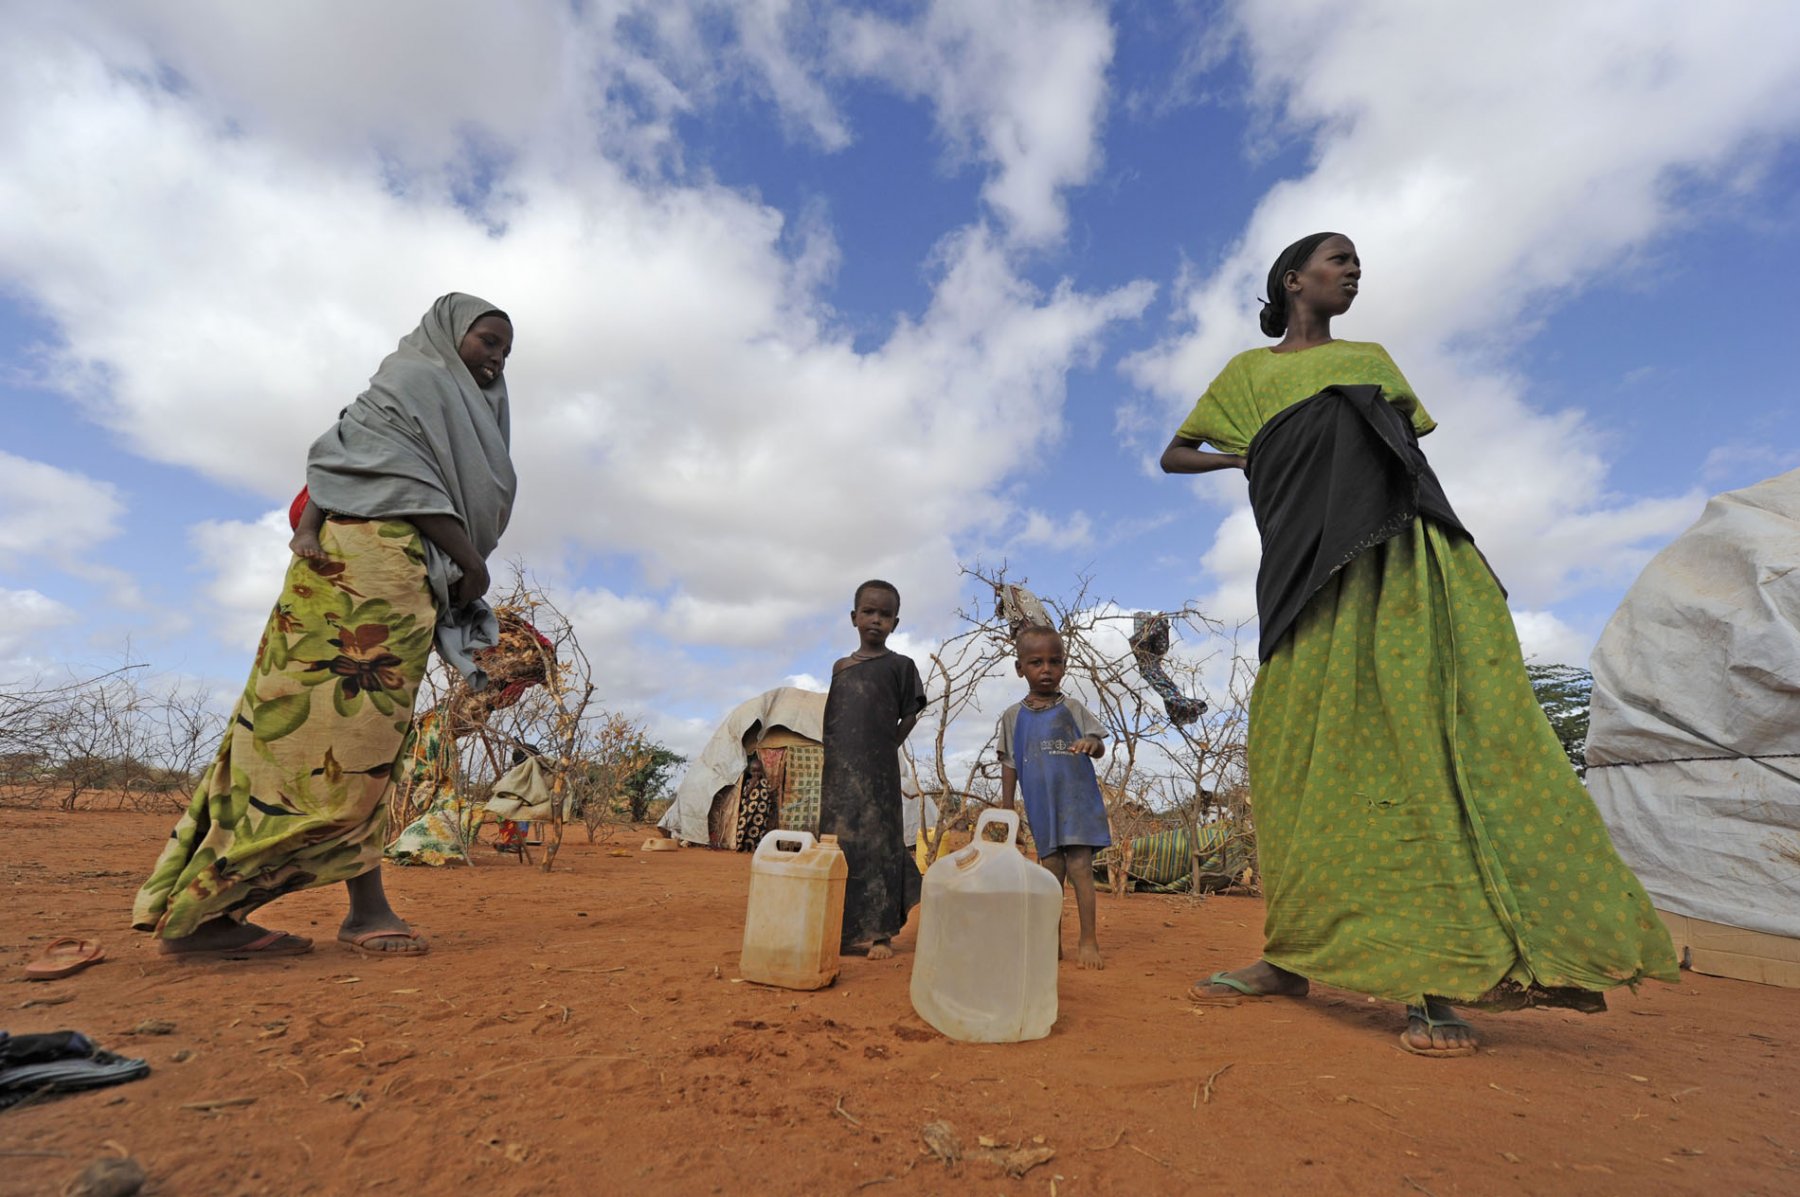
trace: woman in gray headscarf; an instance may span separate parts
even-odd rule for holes
[[[479,688],[485,682],[471,654],[496,642],[494,617],[482,599],[490,581],[485,562],[508,522],[515,489],[504,367],[513,339],[507,314],[473,296],[454,292],[439,298],[310,453],[307,478],[312,503],[326,514],[319,557],[295,555],[223,743],[134,904],[133,927],[159,935],[169,955],[239,957],[293,955],[311,950],[310,939],[247,922],[252,911],[286,892],[344,881],[351,906],[337,938],[369,954],[421,954],[429,945],[391,909],[380,881],[387,794],[434,638],[442,656]]]

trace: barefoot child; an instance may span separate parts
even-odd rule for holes
[[[870,960],[892,956],[891,939],[904,925],[907,912],[905,870],[916,870],[905,847],[898,751],[926,703],[922,680],[911,658],[887,650],[886,641],[898,622],[900,599],[896,587],[884,581],[870,580],[857,588],[850,617],[860,639],[857,651],[835,663],[825,711],[819,833],[836,835],[848,865],[841,950],[852,953],[865,943]]]
[[[1079,918],[1078,964],[1086,970],[1104,967],[1097,942],[1093,853],[1112,842],[1092,760],[1104,755],[1104,728],[1081,704],[1062,695],[1060,688],[1066,669],[1065,648],[1060,634],[1047,627],[1026,627],[1015,639],[1017,673],[1028,682],[1028,696],[1002,714],[998,734],[1003,809],[1013,810],[1015,791],[1022,789],[1026,819],[1044,867],[1074,888]]]
[[[308,489],[303,487],[290,509],[290,526],[294,534],[290,542],[290,549],[298,556],[322,562],[326,559],[319,537],[325,518],[325,513],[311,499]]]

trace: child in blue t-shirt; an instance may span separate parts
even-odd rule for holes
[[[1092,759],[1104,756],[1104,728],[1086,708],[1059,690],[1067,667],[1062,636],[1048,627],[1027,627],[1015,638],[1016,672],[1028,682],[1028,696],[1002,714],[998,734],[1002,808],[1013,810],[1015,791],[1022,791],[1025,814],[1042,865],[1074,888],[1080,923],[1078,962],[1081,968],[1102,969],[1103,961],[1097,942],[1093,860],[1095,851],[1113,842]]]

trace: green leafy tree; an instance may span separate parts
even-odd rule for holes
[[[1589,711],[1592,677],[1589,671],[1574,666],[1527,664],[1526,669],[1536,697],[1578,775],[1585,775],[1585,751],[1589,725]]]
[[[642,822],[646,819],[649,807],[666,793],[673,770],[687,761],[685,757],[658,743],[652,743],[645,746],[641,763],[626,778],[619,788],[629,804],[630,817],[633,822]]]

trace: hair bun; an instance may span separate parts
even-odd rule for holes
[[[1285,335],[1287,323],[1287,313],[1284,305],[1278,306],[1272,302],[1264,301],[1259,316],[1259,324],[1264,335],[1273,338]]]

